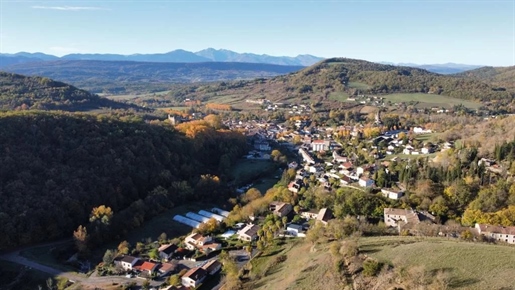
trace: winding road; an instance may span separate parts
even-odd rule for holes
[[[95,276],[94,274],[89,277],[85,275],[72,272],[64,272],[58,269],[44,265],[28,259],[20,255],[20,252],[33,248],[45,246],[59,245],[68,242],[69,241],[61,241],[33,246],[0,255],[0,260],[3,260],[19,264],[51,275],[55,277],[64,277],[74,283],[79,283],[84,286],[97,287],[101,288],[102,286],[113,285],[113,283],[124,284],[134,282],[140,285],[143,283],[144,279],[134,278],[129,278],[122,276]],[[158,286],[162,282],[151,281],[151,286]]]

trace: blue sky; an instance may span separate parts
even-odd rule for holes
[[[165,52],[177,49],[196,51],[209,47],[262,54],[294,56],[300,54],[311,54],[324,57],[348,57],[376,61],[409,62],[422,64],[454,62],[459,63],[502,66],[515,65],[515,4],[514,0],[500,1],[438,1],[434,0],[406,1],[258,1],[175,1],[171,0],[149,1],[48,1],[0,0],[0,28],[1,53],[12,53],[20,51],[41,52],[58,55],[73,53],[115,53],[124,54]]]

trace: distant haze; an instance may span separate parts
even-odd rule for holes
[[[248,53],[240,53],[225,49],[220,49],[208,48],[197,52],[193,52],[180,49],[164,53],[123,55],[119,54],[79,54],[81,53],[68,54],[61,57],[38,52],[34,53],[24,52],[20,52],[12,54],[0,54],[0,68],[18,64],[34,62],[62,60],[89,60],[112,61],[160,62],[183,63],[218,62],[235,62],[250,63],[271,64],[293,66],[310,66],[324,59],[324,58],[307,54],[295,56],[273,56],[264,54]],[[422,64],[405,63],[379,62],[385,64],[415,67],[425,69],[429,71],[444,74],[450,74],[457,73],[481,67],[481,65],[472,65],[451,63],[441,64]]]

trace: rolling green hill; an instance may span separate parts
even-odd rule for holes
[[[67,84],[42,77],[29,77],[10,73],[0,72],[0,110],[26,110],[30,109],[43,110],[85,111],[107,108],[118,109],[138,108],[137,106],[129,105],[103,98]]]
[[[478,69],[472,70],[458,74],[457,76],[461,77],[477,79],[490,84],[498,89],[502,90],[502,88],[511,90],[515,90],[515,65],[510,67],[483,67]]]
[[[340,92],[349,95],[367,94],[384,95],[398,93],[424,93],[430,95],[440,95],[448,97],[476,102],[492,102],[504,104],[508,104],[512,102],[514,95],[513,91],[502,91],[478,79],[436,74],[422,69],[379,64],[361,60],[341,58],[333,58],[321,62],[297,72],[268,79],[260,79],[200,86],[192,93],[188,92],[184,95],[190,97],[230,95],[241,100],[248,98],[265,98],[275,101],[292,101],[327,102],[331,101],[330,96]]]

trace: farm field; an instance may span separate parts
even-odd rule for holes
[[[331,100],[343,102],[346,102],[349,96],[347,93],[343,92],[333,92],[329,94],[329,99]]]
[[[116,95],[111,95],[97,94],[100,96],[113,100],[128,100],[136,98],[140,98],[151,97],[160,96],[168,94],[171,91],[163,91],[159,92],[144,94],[136,94]]]
[[[420,93],[401,93],[397,94],[391,94],[382,96],[387,100],[393,103],[408,102],[419,102],[415,107],[424,108],[439,107],[450,108],[455,105],[459,105],[461,104],[468,108],[473,109],[481,108],[481,104],[476,102],[459,99],[440,95]]]
[[[360,250],[382,262],[390,264],[396,267],[407,267],[422,266],[428,271],[441,270],[450,274],[450,289],[511,289],[506,286],[513,286],[513,277],[515,277],[515,265],[509,262],[515,260],[515,247],[504,245],[496,245],[466,242],[441,238],[399,237],[368,237],[359,239]]]
[[[349,82],[348,85],[348,87],[353,88],[364,90],[366,90],[370,88],[370,86],[366,84],[357,82]]]

